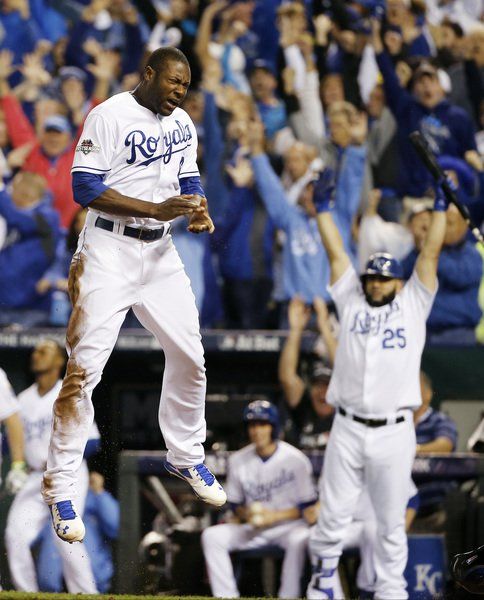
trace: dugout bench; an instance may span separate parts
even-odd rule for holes
[[[119,593],[136,593],[135,584],[139,565],[138,544],[143,534],[141,518],[141,478],[154,475],[161,477],[164,485],[172,497],[187,491],[187,484],[176,478],[169,476],[163,468],[163,459],[166,452],[122,451],[119,456],[118,493],[121,509],[121,519],[120,534],[117,544],[117,562],[115,591]],[[420,456],[415,459],[413,470],[413,478],[418,483],[431,479],[454,480],[461,482],[475,479],[477,496],[484,497],[484,454],[457,453],[450,455],[438,455]],[[484,504],[478,501],[474,502],[470,499],[463,503],[461,498],[456,497],[454,504],[450,509],[451,533],[446,542],[447,550],[444,554],[452,554],[477,545],[479,538],[484,539]],[[209,452],[206,457],[206,465],[223,481],[226,473],[226,468],[229,451],[215,453]],[[319,476],[324,458],[324,452],[317,450],[305,451],[312,464],[315,477]],[[269,558],[265,567],[267,592],[274,592],[274,586],[268,583],[275,568],[270,560],[280,558],[278,551],[272,557],[270,552],[259,558]],[[439,547],[443,548],[442,536],[431,536],[426,542],[428,548],[422,552],[439,552]],[[428,571],[420,573],[420,584],[433,576],[436,581],[435,572]],[[412,536],[410,546],[417,544],[418,536]],[[418,576],[413,572],[412,577]]]

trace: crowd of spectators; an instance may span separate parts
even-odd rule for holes
[[[188,234],[182,221],[173,228],[173,236],[192,283],[203,326],[234,328],[289,328],[288,303],[296,297],[318,312],[318,300],[328,301],[328,262],[318,232],[309,188],[316,173],[328,166],[336,171],[335,216],[347,250],[357,266],[363,264],[372,251],[389,251],[404,261],[405,273],[410,273],[427,231],[432,201],[431,179],[409,143],[408,133],[419,129],[456,185],[458,195],[479,227],[484,223],[484,181],[482,165],[484,150],[484,33],[482,0],[293,0],[152,0],[148,2],[121,0],[3,0],[0,13],[0,326],[65,325],[69,312],[66,283],[70,258],[85,215],[72,198],[70,167],[87,111],[113,94],[136,88],[145,54],[164,44],[183,49],[191,64],[192,86],[183,105],[197,127],[202,178],[216,228],[214,236]],[[482,256],[459,213],[452,206],[448,212],[448,232],[439,263],[439,291],[427,325],[431,343],[484,343],[482,317]]]

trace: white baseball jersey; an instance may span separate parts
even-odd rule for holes
[[[4,420],[19,411],[19,405],[12,387],[4,370],[0,368],[0,423]],[[0,451],[0,474],[1,472],[1,466],[2,454]],[[2,443],[2,438],[0,433],[0,448]],[[0,482],[1,484],[1,477]]]
[[[20,404],[21,416],[24,428],[25,446],[25,460],[31,470],[36,471],[40,471],[44,469],[47,462],[47,458],[53,418],[53,405],[59,394],[63,382],[59,380],[56,384],[49,392],[42,396],[39,395],[37,384],[34,384],[19,394],[18,399]],[[96,425],[94,422],[89,438],[92,439],[99,439],[100,435]]]
[[[247,446],[233,454],[229,459],[226,489],[228,501],[235,504],[249,504],[256,501],[261,502],[265,508],[276,510],[290,508],[308,504],[317,500],[317,494],[313,483],[311,463],[308,458],[298,449],[283,441],[278,441],[276,450],[268,459],[263,459],[256,453],[254,444]]]
[[[196,162],[197,136],[194,124],[184,110],[177,108],[168,116],[155,115],[152,111],[139,104],[130,92],[123,92],[110,98],[93,109],[86,119],[81,137],[76,149],[72,172],[87,172],[105,176],[103,183],[121,193],[134,198],[159,203],[180,193],[179,178],[200,176]],[[143,218],[126,217],[124,222],[144,226],[159,226],[159,220]]]
[[[4,370],[0,368],[0,422],[4,420],[13,414],[19,411],[19,405],[12,387]]]
[[[372,307],[366,301],[359,278],[351,265],[338,281],[328,288],[338,310],[340,325],[340,333],[334,368],[327,397],[329,403],[345,408],[355,414],[376,417],[395,414],[398,409],[418,407],[421,403],[419,373],[426,332],[426,323],[435,295],[421,283],[415,271],[409,280],[391,303],[380,307]]]

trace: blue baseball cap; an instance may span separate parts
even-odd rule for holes
[[[375,275],[380,277],[389,278],[403,279],[403,268],[401,262],[388,253],[378,252],[371,255],[362,274],[362,277]]]
[[[59,77],[62,82],[68,79],[74,78],[84,83],[87,79],[87,74],[83,70],[78,67],[74,66],[63,66],[59,71]]]
[[[62,133],[67,132],[71,133],[71,127],[67,118],[61,115],[52,115],[47,118],[44,122],[43,129],[46,131],[56,131]]]
[[[274,68],[272,64],[268,61],[264,59],[258,59],[254,60],[249,70],[249,74],[252,74],[255,70],[260,69],[265,71],[269,73],[273,76],[276,77],[275,69]]]

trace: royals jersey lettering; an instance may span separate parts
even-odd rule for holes
[[[353,268],[349,267],[342,277],[329,289],[338,311],[340,322],[340,333],[336,358],[327,398],[330,403],[350,410],[356,414],[372,417],[392,415],[399,409],[418,407],[421,403],[419,380],[420,360],[425,341],[425,324],[435,296],[419,281],[416,271],[390,304],[379,307],[372,307],[366,301],[359,278]]]
[[[158,203],[180,193],[179,178],[200,176],[196,162],[197,136],[194,124],[184,110],[176,108],[170,116],[163,117],[140,105],[130,92],[123,92],[112,97],[93,109],[87,117],[81,137],[76,149],[72,172],[88,172],[103,176],[103,183],[121,193],[131,197]],[[125,222],[142,226],[160,227],[160,222],[154,219],[126,217]],[[101,213],[90,208],[92,212]]]
[[[277,510],[315,502],[317,496],[312,481],[312,468],[309,460],[301,451],[282,441],[278,441],[276,450],[273,455],[266,459],[262,459],[255,451],[255,447],[250,445],[235,453],[229,458],[229,471],[226,489],[229,502],[246,505],[256,502],[262,502],[266,508]]]

